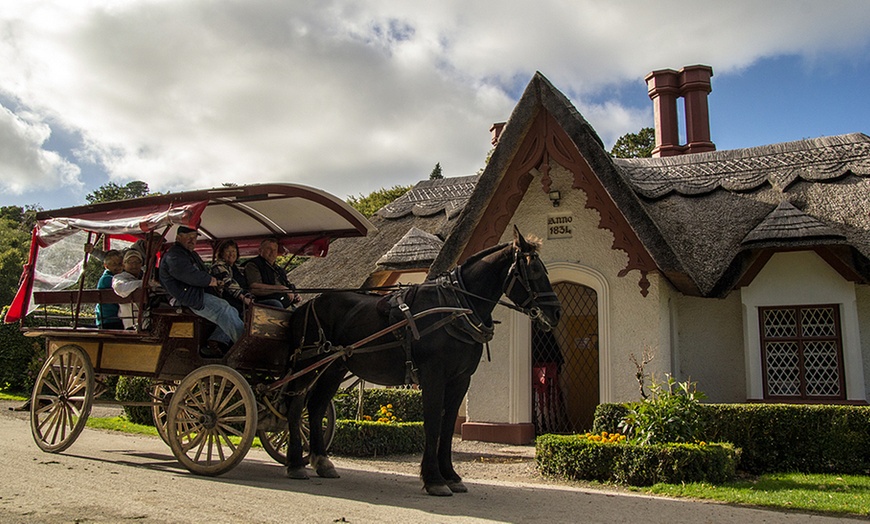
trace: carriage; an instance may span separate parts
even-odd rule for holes
[[[232,469],[247,453],[256,435],[274,460],[284,463],[288,425],[281,408],[282,386],[288,382],[289,310],[253,304],[244,308],[245,333],[222,359],[202,358],[198,352],[215,326],[186,308],[173,306],[159,289],[146,285],[122,299],[111,289],[84,289],[82,274],[89,255],[84,245],[115,249],[158,235],[166,242],[173,242],[176,225],[198,225],[200,234],[195,250],[208,261],[221,239],[234,239],[242,257],[255,255],[262,238],[275,237],[287,253],[324,257],[333,238],[368,235],[375,227],[347,203],[323,191],[293,184],[260,184],[160,195],[40,212],[32,236],[32,245],[19,290],[7,313],[6,322],[21,322],[25,336],[44,337],[47,357],[35,380],[30,405],[32,435],[37,445],[46,452],[61,452],[70,447],[82,431],[94,404],[120,404],[106,397],[108,378],[119,375],[149,377],[154,383],[150,401],[122,403],[151,408],[158,433],[186,469],[201,475],[218,475]],[[129,329],[102,329],[94,325],[93,304],[135,304]],[[146,242],[143,282],[155,280],[161,242]],[[330,439],[334,428],[335,410],[330,408],[321,423]]]
[[[133,375],[149,377],[157,383],[149,401],[158,431],[180,463],[193,473],[215,476],[230,470],[242,460],[257,434],[268,454],[286,466],[288,478],[306,479],[304,450],[307,443],[311,464],[321,477],[339,477],[326,453],[334,428],[335,413],[330,400],[348,373],[381,385],[399,385],[416,381],[423,391],[425,444],[420,473],[428,494],[442,496],[467,490],[452,465],[452,433],[460,404],[493,331],[492,311],[499,303],[526,314],[549,330],[558,323],[561,309],[538,254],[539,244],[526,240],[514,226],[514,240],[486,248],[443,275],[382,296],[346,290],[329,290],[305,302],[296,313],[255,304],[244,310],[244,334],[218,362],[201,358],[198,351],[215,326],[186,309],[161,303],[159,293],[144,285],[141,291],[123,299],[110,291],[83,289],[81,245],[90,245],[98,234],[110,241],[142,241],[146,262],[143,282],[150,282],[160,251],[152,236],[174,242],[175,225],[198,226],[201,236],[194,250],[209,257],[221,239],[235,239],[241,256],[252,255],[263,238],[275,237],[288,253],[325,256],[332,238],[368,235],[375,227],[345,203],[319,190],[296,185],[275,184],[233,187],[149,197],[38,213],[29,257],[18,294],[7,312],[6,322],[22,320],[37,304],[45,308],[45,321],[37,327],[22,327],[27,335],[45,337],[48,357],[38,374],[30,402],[32,434],[38,446],[49,453],[66,450],[82,431],[94,402],[107,390],[104,376]],[[97,329],[83,314],[83,303],[136,303],[132,330]],[[65,310],[60,325],[48,315],[48,306]]]

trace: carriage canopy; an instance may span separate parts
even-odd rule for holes
[[[150,231],[163,235],[168,243],[175,240],[175,225],[198,227],[200,235],[195,249],[208,260],[221,240],[232,239],[238,244],[241,257],[255,254],[263,238],[275,237],[287,253],[309,256],[325,256],[332,238],[366,236],[376,229],[367,219],[344,201],[324,191],[296,184],[257,184],[166,194],[39,212],[33,232],[30,252],[17,294],[5,317],[6,322],[16,322],[31,311],[31,292],[65,289],[77,281],[83,271],[84,261],[83,244],[100,240],[105,248],[115,247],[144,238]]]

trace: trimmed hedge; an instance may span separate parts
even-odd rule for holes
[[[119,376],[115,388],[115,399],[121,402],[148,402],[152,401],[151,395],[152,383],[151,379],[147,377],[125,376]],[[143,406],[128,406],[124,405],[123,409],[127,417],[131,422],[144,425],[154,426],[152,408]]]
[[[363,415],[368,415],[375,418],[381,406],[392,405],[392,412],[401,422],[419,422],[423,420],[422,394],[421,390],[378,388],[364,389],[363,398]],[[340,393],[335,396],[336,418],[341,419],[353,420],[357,418],[357,411],[358,395],[356,391],[351,393]]]
[[[808,473],[870,474],[870,407],[864,406],[762,404],[702,404],[703,435],[710,441],[729,442],[742,450],[737,468],[755,474],[798,471]],[[597,408],[592,432],[617,432],[618,422],[631,406],[626,404],[603,404]]]
[[[573,435],[548,435],[539,436],[536,441],[536,458],[538,469],[543,475],[578,480],[593,480],[639,486],[647,486],[659,483],[677,484],[687,482],[699,482],[722,483],[734,479],[739,453],[731,444],[696,445],[692,444],[635,445],[627,443],[599,443]]]
[[[392,454],[402,454],[419,453],[423,451],[425,436],[422,422],[404,422],[388,424],[368,421],[346,420],[337,420],[335,434],[330,450],[331,454],[351,456],[370,456],[374,457]]]
[[[44,356],[44,342],[42,338],[25,337],[21,331],[19,323],[7,324],[0,322],[0,389],[30,393],[39,370],[36,362],[32,367],[31,363],[37,356]],[[6,306],[0,313],[4,318],[8,307]]]

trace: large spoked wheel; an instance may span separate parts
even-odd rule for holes
[[[257,434],[265,451],[275,460],[282,464],[286,464],[289,432],[289,427],[281,431],[269,431],[259,430]],[[330,401],[322,422],[325,446],[328,451],[334,437],[336,417],[334,403]],[[307,409],[304,409],[301,418],[302,441],[304,453],[303,460],[307,461],[310,455],[310,422]]]
[[[168,441],[175,457],[191,472],[202,475],[215,476],[227,472],[238,464],[249,450],[256,432],[257,422],[257,408],[254,394],[246,380],[234,369],[220,365],[209,365],[197,369],[184,378],[172,396],[168,411],[166,428]]]
[[[93,368],[88,356],[81,347],[74,345],[65,345],[58,349],[46,360],[36,379],[31,399],[31,424],[32,434],[36,443],[43,451],[55,453],[62,452],[74,442],[86,424],[91,408],[95,386]]]
[[[177,388],[177,382],[169,382],[155,384],[151,393],[153,403],[152,406],[152,414],[155,427],[161,439],[168,445],[169,443],[166,427],[168,408],[174,393]]]

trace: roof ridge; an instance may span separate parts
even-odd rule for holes
[[[658,199],[672,192],[688,196],[708,193],[720,188],[730,191],[748,191],[767,183],[783,192],[797,179],[809,181],[825,181],[835,179],[850,173],[860,176],[870,176],[870,138],[861,132],[742,149],[719,151],[661,158],[625,159],[614,159],[614,163],[623,173],[635,191],[646,198]]]

